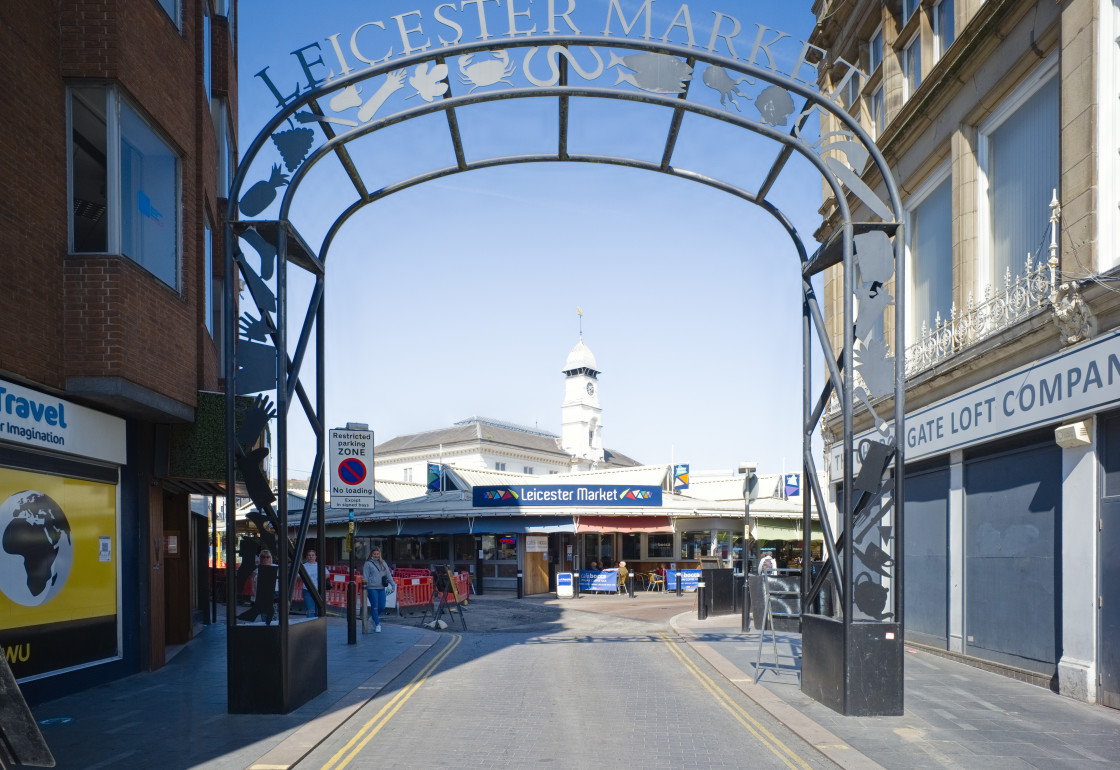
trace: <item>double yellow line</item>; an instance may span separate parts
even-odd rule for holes
[[[436,656],[421,669],[409,684],[402,689],[368,721],[364,724],[352,738],[323,766],[322,770],[331,770],[345,767],[388,722],[404,704],[424,683],[435,670],[462,641],[461,635],[455,635]]]
[[[661,639],[684,666],[716,700],[721,705],[751,734],[791,769],[810,770],[810,765],[787,746],[738,704],[688,657],[675,640],[663,634]]]

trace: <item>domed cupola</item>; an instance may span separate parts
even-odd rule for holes
[[[595,378],[599,372],[595,358],[592,352],[583,342],[581,338],[568,354],[563,373],[570,376],[577,375],[587,375]]]

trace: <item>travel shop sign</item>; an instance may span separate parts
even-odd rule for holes
[[[662,506],[662,489],[656,486],[597,485],[528,485],[477,486],[473,488],[473,506],[478,507],[557,506]]]

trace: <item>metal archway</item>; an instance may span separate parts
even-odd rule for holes
[[[290,596],[296,578],[295,555],[302,553],[314,517],[319,541],[325,537],[324,469],[326,444],[324,347],[325,273],[329,250],[342,226],[359,210],[401,190],[454,174],[501,165],[558,162],[610,164],[658,172],[707,185],[754,204],[775,218],[788,234],[801,263],[803,307],[803,470],[820,515],[827,552],[823,570],[802,569],[803,691],[845,715],[902,714],[902,475],[904,402],[904,297],[888,295],[889,285],[904,286],[899,193],[886,162],[865,130],[839,105],[798,79],[753,63],[686,46],[604,36],[529,36],[500,42],[457,44],[384,62],[316,86],[288,101],[253,140],[232,182],[224,229],[225,267],[224,330],[227,434],[227,511],[234,511],[233,483],[240,472],[258,510],[261,532],[271,526],[279,543],[279,580]],[[572,98],[622,100],[660,106],[672,112],[660,163],[629,157],[573,153],[568,150],[569,104]],[[556,152],[467,160],[455,110],[494,101],[542,98],[556,100],[558,137]],[[779,148],[760,188],[754,191],[671,164],[685,113],[728,123],[774,142]],[[444,114],[456,162],[371,191],[348,153],[349,145],[386,128],[435,113]],[[766,198],[795,152],[815,167],[833,194],[841,224],[823,246],[810,255],[787,216]],[[356,199],[334,219],[318,253],[308,245],[289,220],[295,194],[317,163],[337,158],[353,186]],[[295,541],[287,537],[287,419],[296,400],[316,437],[317,451]],[[825,513],[830,507],[821,488],[811,450],[811,437],[834,393],[843,413],[842,485],[835,533]],[[838,263],[844,267],[843,341],[839,352],[832,345],[810,279]],[[293,648],[316,644],[293,632],[283,600],[276,638],[283,710],[296,707],[307,683],[291,681]],[[293,266],[314,278],[314,286],[294,348],[288,339],[287,274]],[[703,83],[723,98],[752,98],[761,117],[757,120],[689,98],[697,65],[704,65]],[[253,444],[273,415],[272,406],[261,393],[274,390],[279,497],[273,496],[260,466],[268,451]],[[293,174],[285,181],[277,163],[269,176],[242,194],[242,188],[271,137]],[[231,672],[242,646],[259,642],[235,617],[232,565],[227,600]],[[377,116],[410,71],[410,85],[426,103]],[[880,436],[853,447],[853,412],[862,403],[873,417]],[[829,116],[844,128],[812,140],[801,132],[815,112]],[[299,379],[313,333],[316,339],[314,404]],[[828,375],[820,394],[811,394],[812,343],[815,335]],[[889,200],[883,201],[860,180],[867,161],[881,174]],[[268,208],[277,188],[287,185],[276,220],[238,220],[238,211],[251,218]],[[238,316],[237,274],[244,281],[259,317]],[[456,60],[469,92],[454,96],[447,62]],[[322,142],[312,150],[316,131],[298,128],[298,143],[277,129],[297,124],[317,126]],[[874,221],[853,222],[849,195],[875,216]],[[880,328],[893,303],[894,356]],[[619,79],[610,89],[593,85],[608,67],[618,67]],[[261,255],[261,271],[254,270],[239,244],[243,239]],[[803,554],[810,554],[810,503],[805,495]],[[356,85],[379,83],[373,97],[363,102]],[[891,420],[879,416],[875,405],[893,399]],[[830,604],[825,598],[835,596],[837,611],[828,615],[808,610]],[[741,82],[765,84],[751,97],[737,90]],[[529,85],[511,83],[518,72],[512,54],[522,54],[520,75]],[[470,62],[484,51],[491,56],[482,70]],[[257,393],[251,404],[236,400]],[[619,58],[615,50],[638,52]],[[538,77],[546,61],[549,76]]]

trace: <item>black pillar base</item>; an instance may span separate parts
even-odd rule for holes
[[[844,625],[841,620],[817,615],[803,615],[802,620],[802,692],[845,716],[901,716],[903,712],[903,644],[900,624],[877,622],[855,622],[850,625],[846,661],[844,642]]]
[[[227,645],[227,700],[229,713],[262,714],[288,713],[327,690],[326,637],[326,618],[320,617],[289,625],[286,660],[281,654],[281,627],[275,623],[268,625],[238,625],[229,627]]]

